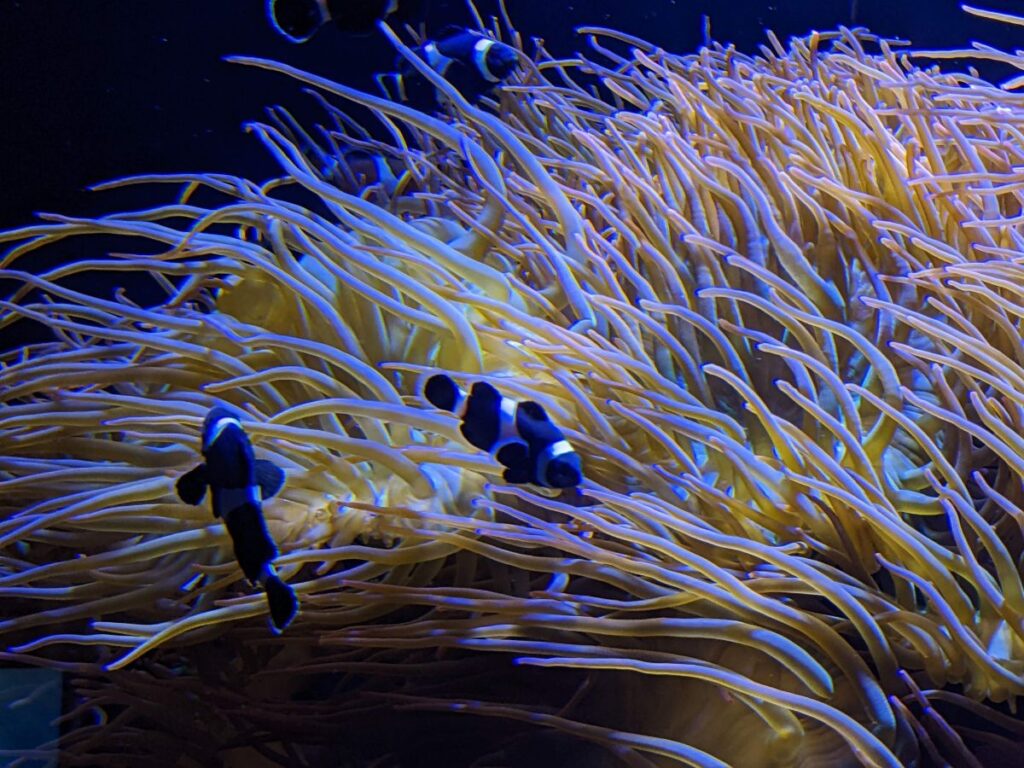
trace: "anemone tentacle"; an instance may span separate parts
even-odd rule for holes
[[[1,235],[0,277],[20,286],[0,307],[0,330],[24,320],[48,325],[55,338],[0,357],[0,598],[16,607],[0,621],[7,659],[76,670],[85,707],[117,714],[69,734],[63,748],[85,760],[115,744],[128,761],[232,749],[242,740],[284,745],[313,765],[324,741],[394,765],[437,736],[414,726],[414,713],[459,739],[467,713],[505,724],[470,738],[475,759],[537,736],[523,722],[594,744],[628,765],[905,765],[942,752],[967,760],[985,737],[958,724],[964,712],[991,725],[993,742],[1022,728],[996,706],[1024,695],[1024,369],[1020,170],[1024,163],[1024,100],[974,77],[918,67],[888,41],[850,29],[766,46],[754,57],[716,43],[685,57],[602,28],[583,28],[596,53],[567,63],[539,53],[495,99],[473,106],[442,81],[449,112],[434,117],[272,61],[234,60],[311,85],[336,117],[354,102],[385,120],[408,177],[394,190],[355,195],[338,185],[323,161],[370,135],[306,130],[282,108],[249,127],[280,163],[281,177],[262,183],[212,173],[117,181],[181,185],[181,198],[164,206],[89,219],[58,217]],[[222,525],[175,495],[175,479],[198,462],[201,419],[212,405],[236,407],[258,455],[283,467],[288,482],[264,510],[282,554],[277,568],[299,595],[301,614],[281,639],[263,634],[264,600],[243,588]],[[583,457],[586,482],[564,493],[502,483],[498,463],[462,442],[457,417],[428,408],[418,387],[438,369],[542,404]],[[152,308],[70,287],[86,274],[146,272],[167,294]],[[150,245],[33,272],[30,259],[72,237]],[[411,730],[398,748],[364,728],[324,737],[324,724],[358,725],[385,711]],[[153,714],[186,699],[195,703],[202,727]],[[973,51],[1021,66],[1020,55]]]

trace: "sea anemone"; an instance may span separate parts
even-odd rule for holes
[[[282,175],[263,183],[212,173],[136,178],[105,185],[166,184],[184,187],[172,204],[86,220],[61,216],[6,234],[1,276],[21,285],[0,310],[0,328],[26,318],[51,328],[56,340],[7,352],[0,368],[0,591],[5,659],[68,670],[78,695],[61,748],[72,763],[118,765],[304,764],[309,765],[895,765],[955,759],[974,765],[1024,731],[1011,713],[1024,688],[1024,384],[1022,222],[1024,99],[970,75],[921,68],[887,41],[856,29],[767,44],[755,57],[715,44],[683,57],[607,29],[583,28],[595,54],[563,62],[539,50],[494,100],[472,105],[389,36],[443,93],[444,113],[431,116],[265,59],[235,59],[312,85],[335,125],[307,133],[282,109],[249,126],[279,162]],[[237,408],[258,454],[287,470],[285,490],[264,505],[282,574],[300,596],[301,614],[280,638],[266,631],[264,599],[244,585],[221,522],[175,496],[174,481],[198,462],[199,426],[216,404]],[[424,375],[441,370],[542,404],[584,459],[585,483],[566,492],[503,484],[497,463],[461,440],[456,417],[429,408],[418,390]],[[406,168],[398,189],[347,193],[322,163],[347,146],[372,146]],[[75,278],[99,272],[147,273],[167,292],[152,308],[71,287]],[[91,235],[126,243],[46,271],[29,269],[34,253]],[[343,113],[348,102],[371,110],[392,138],[375,142]],[[493,33],[524,49],[508,24]]]

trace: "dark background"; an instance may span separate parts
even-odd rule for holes
[[[296,85],[279,76],[224,63],[223,55],[238,53],[272,57],[369,90],[374,72],[391,69],[395,54],[380,36],[348,37],[330,25],[305,45],[293,45],[276,36],[265,20],[263,0],[0,0],[0,230],[29,223],[37,210],[92,216],[118,207],[107,194],[84,192],[86,185],[127,174],[178,171],[220,171],[261,178],[272,173],[272,164],[254,137],[242,134],[241,123],[261,116],[264,106],[277,103],[318,115]],[[614,27],[651,40],[671,50],[690,53],[702,42],[701,15],[710,15],[713,35],[751,51],[764,40],[763,28],[772,28],[783,37],[850,23],[854,10],[857,22],[885,35],[908,37],[923,46],[960,46],[975,38],[1006,47],[1018,45],[1022,30],[966,16],[955,0],[527,0],[507,0],[514,21],[525,34],[543,36],[554,54],[568,54],[577,47],[572,28],[587,23]],[[470,20],[464,1],[432,0],[427,29]],[[979,5],[1024,13],[1024,2],[977,0]],[[492,9],[495,3],[484,1],[478,7]]]

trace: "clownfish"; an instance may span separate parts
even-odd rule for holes
[[[398,158],[360,149],[346,149],[339,156],[330,158],[322,171],[323,175],[332,181],[343,191],[355,195],[361,195],[367,188],[376,187],[387,197],[391,197],[398,188],[406,171],[406,167]]]
[[[218,406],[211,409],[204,420],[202,436],[202,451],[205,461],[179,478],[176,484],[177,493],[184,503],[199,505],[209,487],[214,518],[223,520],[232,539],[236,559],[250,583],[259,584],[265,590],[274,632],[280,632],[291,622],[297,611],[297,600],[292,588],[281,580],[272,564],[279,552],[267,529],[262,510],[262,500],[274,496],[284,484],[284,472],[272,462],[255,459],[250,441],[236,416],[226,409]]]
[[[305,43],[325,24],[332,22],[345,33],[366,34],[372,32],[377,22],[394,15],[398,21],[411,21],[422,16],[427,0],[344,0],[267,0],[266,7],[267,16],[275,30],[294,43]]]
[[[473,31],[465,29],[454,29],[450,34],[436,41],[428,41],[417,49],[417,53],[428,66],[451,83],[460,94],[470,101],[475,101],[509,77],[517,66],[518,54],[514,48]],[[418,107],[428,107],[430,101],[437,101],[432,84],[404,59],[400,63],[397,72],[378,75],[377,81],[385,95],[394,101],[411,102]]]
[[[468,394],[446,374],[435,374],[424,383],[424,398],[436,407],[454,413],[461,419],[460,432],[471,445],[493,454],[497,461],[505,467],[502,478],[509,483],[530,483],[551,488],[572,488],[583,482],[580,457],[557,427],[552,423],[543,407],[534,401],[516,401],[503,396],[491,385],[485,382],[475,382]]]

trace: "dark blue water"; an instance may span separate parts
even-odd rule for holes
[[[19,768],[46,768],[57,765],[57,761],[43,756],[32,758],[28,751],[37,749],[55,740],[58,736],[58,729],[54,722],[61,713],[62,688],[61,672],[43,669],[0,669],[0,768],[6,768],[19,757],[23,758]]]
[[[255,139],[241,135],[240,124],[260,116],[265,105],[280,102],[295,108],[306,104],[293,82],[223,63],[223,54],[244,53],[281,59],[352,85],[371,89],[373,73],[390,67],[395,57],[388,43],[377,36],[352,39],[329,27],[304,46],[292,45],[276,36],[265,22],[262,0],[0,0],[0,229],[25,223],[35,210],[99,214],[115,204],[80,191],[90,183],[132,173],[211,169],[262,178],[273,166]],[[585,23],[616,27],[682,53],[696,49],[702,40],[702,15],[709,15],[714,37],[750,50],[763,41],[766,26],[785,36],[857,22],[885,35],[909,37],[926,46],[963,46],[973,37],[1013,46],[1015,30],[964,15],[953,0],[573,0],[507,0],[516,25],[528,35],[542,35],[553,53],[569,53],[577,46],[572,27]],[[463,0],[433,0],[428,21],[430,30],[469,22]],[[990,0],[984,6],[1021,12],[1021,2]],[[495,8],[495,2],[478,3],[485,13]]]

